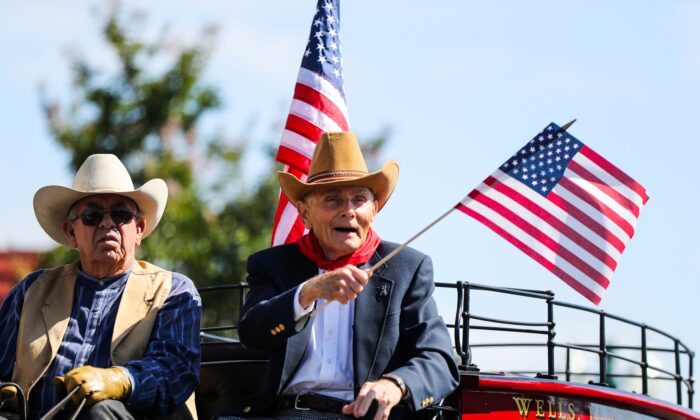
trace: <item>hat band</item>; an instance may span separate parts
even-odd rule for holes
[[[368,175],[368,173],[363,171],[342,170],[340,171],[326,171],[315,174],[307,178],[307,183],[311,183],[318,180],[326,178],[339,177],[353,176],[358,177],[362,177]]]

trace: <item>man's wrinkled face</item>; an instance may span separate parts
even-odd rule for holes
[[[86,197],[76,202],[73,206],[71,212],[75,219],[64,222],[63,227],[71,245],[77,248],[80,254],[83,268],[88,270],[92,267],[114,267],[117,272],[122,267],[128,268],[134,262],[135,250],[140,245],[142,236],[146,226],[145,220],[138,215],[138,208],[132,200],[124,196],[109,194],[103,194]],[[97,272],[88,272],[96,276]]]
[[[378,205],[371,190],[365,187],[339,187],[315,191],[311,193],[302,201],[298,203],[298,209],[306,228],[313,230],[328,260],[334,260],[349,254],[358,249],[364,244],[369,230],[378,210]]]

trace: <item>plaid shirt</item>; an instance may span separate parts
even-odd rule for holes
[[[172,273],[172,286],[168,297],[156,317],[149,343],[142,358],[125,363],[132,380],[132,390],[127,403],[130,410],[141,413],[165,415],[185,402],[198,383],[200,354],[199,339],[199,326],[201,314],[201,301],[197,291],[190,279],[178,273]],[[73,368],[86,365],[103,368],[112,366],[110,351],[112,335],[120,300],[130,272],[117,277],[99,280],[79,271],[76,283],[74,304],[67,330],[57,354],[46,372],[33,389],[29,401],[29,418],[40,417],[60,400],[65,391],[53,384],[53,377],[64,375]],[[0,348],[0,380],[10,380],[16,356],[16,341],[25,293],[44,270],[40,270],[30,274],[13,289],[0,306],[0,342],[7,343]]]

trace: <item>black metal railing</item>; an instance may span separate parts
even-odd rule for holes
[[[597,376],[598,380],[588,382],[609,387],[608,378],[637,378],[641,380],[643,394],[648,395],[650,379],[675,381],[676,403],[683,406],[683,387],[687,393],[687,406],[692,409],[694,392],[693,369],[694,352],[677,338],[657,328],[599,310],[564,302],[556,301],[552,292],[510,288],[501,288],[465,282],[436,283],[437,288],[456,289],[457,302],[454,323],[447,326],[453,329],[456,353],[461,358],[461,369],[478,373],[478,367],[472,362],[471,349],[482,347],[502,348],[513,347],[547,347],[547,372],[527,371],[510,372],[522,374],[536,373],[538,377],[544,378],[557,379],[559,375],[565,375],[565,380],[572,381],[572,375],[583,376]],[[546,321],[536,322],[526,322],[520,319],[516,320],[499,319],[476,314],[471,311],[471,297],[473,291],[482,291],[516,296],[544,301],[547,308]],[[592,314],[597,316],[599,335],[597,344],[563,343],[555,341],[556,336],[554,315],[556,307],[565,308]],[[546,342],[524,343],[473,343],[470,332],[477,330],[507,332],[546,336]],[[638,346],[608,345],[606,330],[609,319],[640,329],[640,341]],[[572,372],[570,365],[572,350],[596,354],[598,358],[598,372]],[[674,370],[670,371],[649,363],[650,352],[669,353],[674,355]],[[609,359],[619,360],[637,366],[640,370],[640,374],[622,374],[609,372],[608,365]],[[650,347],[647,342],[649,331],[668,339],[673,347]],[[564,371],[555,369],[555,348],[562,348],[566,350],[565,367]],[[634,350],[640,352],[640,358],[636,359],[613,352],[613,350]],[[687,364],[684,371],[682,361],[683,356],[687,358]],[[650,378],[649,370],[661,375]],[[472,323],[479,320],[479,324]]]
[[[650,381],[675,381],[676,404],[683,405],[683,388],[687,395],[687,406],[692,409],[694,392],[693,370],[694,352],[677,338],[657,328],[612,314],[605,311],[568,303],[557,301],[553,292],[524,289],[497,287],[459,281],[455,283],[436,282],[437,289],[453,289],[456,293],[456,308],[453,322],[446,325],[453,331],[455,351],[460,361],[460,369],[468,373],[478,374],[479,369],[472,359],[472,348],[546,347],[547,372],[532,370],[510,371],[516,374],[533,374],[540,378],[557,379],[562,375],[566,381],[573,381],[573,376],[598,378],[588,383],[609,386],[609,378],[633,378],[641,380],[643,394],[648,395]],[[546,306],[546,319],[540,321],[506,320],[473,313],[471,309],[472,295],[474,291],[514,296],[535,301],[543,301]],[[566,343],[556,341],[555,308],[564,308],[596,316],[599,331],[597,343]],[[640,329],[639,345],[615,345],[608,343],[606,331],[609,319]],[[547,337],[541,342],[473,342],[473,331],[489,331],[522,334]],[[595,354],[598,358],[598,371],[572,371],[571,366],[572,351]],[[237,329],[235,324],[202,328],[202,344],[208,346],[226,345],[231,339],[218,338],[213,332]],[[247,283],[204,287],[198,290],[202,294],[230,291],[235,291],[239,309],[244,305]],[[649,363],[649,353],[665,353],[673,355],[674,370],[670,371]],[[623,374],[609,371],[608,363],[611,358],[639,367],[639,374]],[[671,347],[648,346],[649,331],[658,334],[673,343]],[[564,368],[557,369],[554,352],[558,348],[565,350]],[[621,350],[632,350],[641,353],[637,360],[615,352]],[[687,358],[685,369],[681,358]],[[649,371],[655,372],[657,376],[650,377]]]
[[[221,285],[202,287],[198,288],[200,295],[206,295],[212,293],[232,291],[236,291],[237,308],[240,310],[244,304],[245,298],[245,292],[248,288],[248,283],[238,283],[236,284]],[[226,331],[233,331],[237,330],[237,324],[206,327],[203,327],[199,330],[203,333],[208,333]],[[232,318],[237,318],[237,316],[232,316]]]

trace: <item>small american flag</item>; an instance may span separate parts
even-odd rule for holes
[[[609,285],[620,256],[634,233],[640,210],[648,199],[645,189],[629,176],[583,143],[552,122],[470,193],[456,208],[481,222],[542,265],[596,305],[600,303],[603,294]]]
[[[284,170],[305,181],[316,144],[324,131],[349,131],[348,115],[343,87],[339,25],[339,0],[319,0],[300,68],[288,117],[277,154],[277,161],[285,165]],[[293,204],[289,203],[285,195],[281,192],[275,217],[272,238],[272,246],[292,242],[304,234],[304,227]]]

